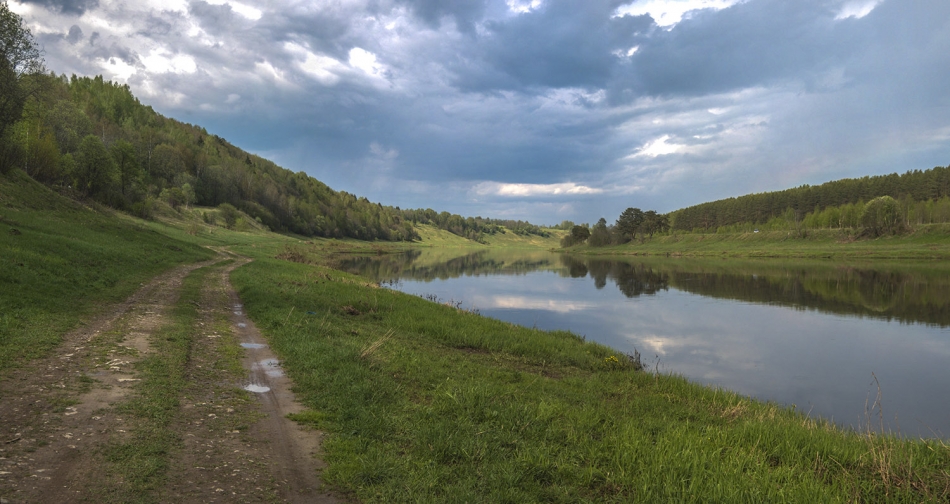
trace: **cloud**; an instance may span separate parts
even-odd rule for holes
[[[851,18],[860,19],[868,15],[882,0],[854,0],[844,4],[838,12],[835,17],[836,20]]]
[[[410,7],[412,13],[430,27],[438,27],[442,21],[447,20],[454,22],[457,30],[470,35],[474,34],[476,24],[482,17],[485,11],[485,3],[481,0],[456,0],[449,2],[441,0],[408,0],[402,3]]]
[[[602,189],[594,188],[570,182],[566,183],[546,184],[516,184],[493,182],[482,182],[473,188],[474,193],[481,196],[490,195],[506,197],[539,197],[562,196],[590,195],[604,193]]]
[[[340,79],[339,75],[346,68],[343,64],[336,60],[325,55],[312,53],[309,49],[295,43],[285,43],[285,50],[295,57],[298,68],[315,79],[323,85],[331,86],[337,83]]]
[[[66,40],[71,44],[75,44],[82,40],[83,36],[83,33],[80,27],[76,25],[71,26],[67,35]]]
[[[668,135],[663,135],[663,136],[646,143],[643,147],[639,148],[636,153],[628,157],[628,159],[644,156],[654,158],[661,156],[680,152],[685,147],[682,145],[668,143],[670,136]]]
[[[615,16],[636,16],[649,15],[659,27],[670,29],[691,13],[700,10],[708,9],[719,10],[727,8],[742,0],[640,0],[620,7],[615,12]]]
[[[32,4],[42,6],[51,10],[71,15],[80,16],[88,10],[96,8],[99,4],[99,0],[21,0],[21,3]]]
[[[157,48],[141,59],[146,71],[153,73],[194,73],[197,69],[197,65],[195,59],[191,56],[187,54],[173,54],[168,49],[162,48]]]
[[[249,20],[256,21],[262,17],[263,13],[261,10],[243,3],[226,0],[206,0],[208,4],[215,5],[223,5],[229,7],[230,10],[240,15]]]
[[[519,14],[523,14],[528,13],[537,9],[543,4],[542,0],[506,0],[506,4],[511,12]]]
[[[164,114],[203,126],[248,150],[267,155],[293,171],[304,170],[335,188],[404,207],[430,207],[471,215],[499,216],[544,221],[613,219],[629,205],[666,211],[708,200],[842,178],[928,167],[949,162],[950,111],[945,85],[950,79],[950,3],[945,1],[759,0],[672,1],[574,0],[439,1],[435,0],[343,0],[336,2],[213,0],[73,1],[10,1],[11,9],[23,15],[45,52],[48,67],[59,74],[98,75],[128,83],[138,97]]]

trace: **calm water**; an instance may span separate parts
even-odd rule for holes
[[[647,367],[680,374],[702,383],[723,387],[757,398],[796,406],[799,410],[862,429],[880,388],[882,409],[871,412],[872,427],[878,427],[882,412],[886,429],[910,437],[949,437],[950,425],[950,265],[938,263],[850,263],[768,260],[612,259],[575,257],[544,252],[485,251],[457,256],[439,249],[378,258],[343,258],[337,266],[372,278],[402,291],[452,301],[487,316],[544,329],[566,329],[626,353],[640,352]]]

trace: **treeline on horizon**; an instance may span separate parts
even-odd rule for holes
[[[938,167],[927,170],[912,170],[900,175],[896,173],[833,181],[815,186],[806,185],[781,191],[759,193],[705,203],[677,210],[668,214],[672,230],[688,232],[728,232],[751,231],[755,228],[770,229],[782,229],[793,227],[800,229],[831,228],[867,228],[870,220],[867,211],[868,204],[875,200],[883,201],[890,206],[899,227],[908,228],[914,225],[950,222],[950,167]]]
[[[656,234],[677,233],[735,233],[765,231],[793,231],[802,237],[810,229],[850,229],[869,237],[900,233],[925,224],[950,223],[950,167],[938,167],[927,170],[911,170],[902,175],[892,174],[834,181],[815,186],[806,185],[781,191],[753,194],[704,203],[663,214],[650,210],[645,212],[637,208],[627,208],[613,225],[601,218],[594,226],[564,221],[558,227],[571,232],[560,240],[563,248],[584,244],[593,247],[624,244],[639,239],[640,244]]]
[[[272,230],[311,236],[397,241],[411,241],[419,238],[413,224],[427,224],[479,242],[489,235],[510,230],[519,234],[548,235],[542,228],[523,221],[470,218],[430,209],[407,210],[375,203],[344,191],[336,191],[303,172],[294,173],[256,155],[249,154],[203,128],[164,117],[134,97],[128,86],[107,81],[100,77],[68,77],[47,73],[39,50],[21,19],[0,1],[0,154],[0,174],[18,168],[34,179],[65,194],[94,201],[150,219],[159,201],[177,210],[192,205],[238,209]]]

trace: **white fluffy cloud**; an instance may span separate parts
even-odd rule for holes
[[[635,16],[650,15],[657,25],[666,28],[671,28],[677,24],[687,15],[698,10],[708,9],[719,10],[727,8],[742,0],[635,0],[634,2],[622,6],[617,9],[615,15],[619,16],[628,15]]]
[[[540,197],[586,195],[601,194],[604,190],[570,182],[566,183],[544,184],[505,183],[495,182],[483,182],[476,185],[472,190],[477,194],[483,196],[489,195],[507,197]]]

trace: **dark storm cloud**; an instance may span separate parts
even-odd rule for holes
[[[683,21],[672,30],[656,32],[633,57],[616,86],[634,91],[634,95],[704,95],[769,84],[790,79],[807,80],[839,63],[842,56],[856,49],[851,45],[841,43],[842,34],[836,28],[833,13],[819,2],[807,1],[758,0],[715,12],[703,11]]]
[[[76,25],[72,25],[65,39],[71,44],[75,44],[83,39],[83,33],[80,27]]]
[[[51,68],[59,72],[114,76],[128,82],[139,97],[162,113],[203,126],[245,148],[271,157],[293,170],[304,170],[333,187],[405,207],[430,207],[465,213],[533,219],[541,222],[613,220],[627,205],[666,211],[707,200],[846,177],[930,167],[950,161],[950,36],[950,3],[943,0],[801,0],[749,0],[727,7],[692,11],[675,25],[658,26],[650,16],[662,14],[662,1],[648,2],[658,11],[636,16],[615,16],[624,1],[580,0],[505,1],[357,0],[256,3],[250,0],[192,0],[165,4],[138,2],[77,3],[87,14],[78,19],[59,3],[47,14],[33,10],[38,26],[60,28],[38,34]],[[574,197],[552,191],[554,187],[584,189]],[[510,196],[512,184],[532,196]]]
[[[96,8],[99,4],[98,0],[23,0],[23,3],[28,3],[42,6],[54,11],[72,15],[81,15],[90,9]]]
[[[414,15],[422,20],[431,27],[437,27],[445,18],[453,21],[460,32],[470,35],[474,34],[476,22],[481,21],[486,10],[486,0],[456,0],[449,2],[441,0],[409,0],[400,3],[408,6]]]
[[[485,34],[478,37],[466,60],[455,69],[458,73],[457,84],[461,89],[479,91],[494,89],[517,89],[535,87],[576,87],[601,88],[607,84],[620,60],[616,52],[625,51],[636,45],[642,31],[650,29],[651,21],[647,16],[611,18],[615,5],[605,2],[579,2],[575,0],[551,0],[535,11],[503,19],[492,19],[484,23]]]
[[[173,32],[173,24],[168,20],[154,13],[148,13],[143,19],[137,34],[141,36],[150,38],[167,36]]]

